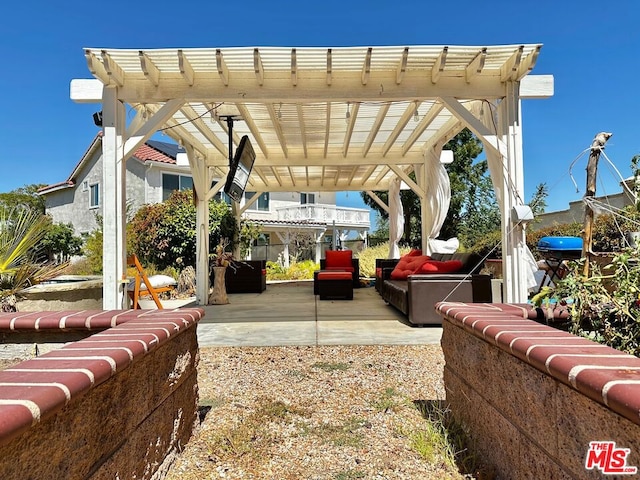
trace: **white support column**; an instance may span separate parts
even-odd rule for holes
[[[102,144],[103,180],[100,195],[103,218],[103,309],[108,310],[126,308],[128,304],[128,299],[123,282],[125,276],[126,256],[125,180],[126,176],[125,162],[123,156],[125,124],[125,111],[124,107],[117,97],[117,87],[108,86],[103,89],[103,135]]]
[[[209,296],[209,208],[207,199],[207,195],[211,182],[210,173],[203,159],[197,158],[194,150],[190,145],[186,145],[185,148],[188,158],[192,174],[194,190],[196,198],[196,299],[197,305],[207,305]]]
[[[504,155],[497,155],[496,151],[487,150],[487,155],[498,202],[500,206],[502,227],[502,253],[503,267],[504,301],[512,303],[525,303],[528,297],[527,286],[527,268],[525,252],[526,247],[524,225],[516,225],[512,217],[512,211],[514,206],[523,204],[524,187],[521,130],[520,100],[518,94],[518,84],[513,82],[507,82],[505,99],[500,103],[497,109],[497,121],[498,135],[504,147]],[[485,111],[485,117],[483,121],[487,126],[491,125],[492,121]]]
[[[283,259],[283,266],[287,269],[290,265],[289,252],[290,234],[287,230],[284,235],[280,232],[276,232],[279,238],[283,244],[283,251],[282,255]]]
[[[326,232],[326,228],[324,229],[316,232],[315,235],[315,263],[319,265],[322,255],[322,239],[324,236]]]
[[[525,255],[526,244],[525,231],[525,225],[514,222],[512,211],[514,206],[524,204],[524,184],[522,138],[521,111],[521,102],[519,98],[519,83],[513,82],[506,82],[507,92],[503,107],[505,111],[504,119],[506,124],[504,129],[507,135],[506,140],[509,154],[507,166],[508,182],[511,187],[509,196],[510,201],[509,208],[505,216],[507,220],[508,229],[504,244],[507,255],[510,260],[511,265],[507,264],[507,268],[510,268],[511,278],[508,284],[505,279],[506,289],[506,302],[524,303],[528,300],[527,277]]]

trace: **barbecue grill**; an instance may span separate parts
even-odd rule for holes
[[[539,291],[547,284],[551,284],[554,278],[560,279],[563,275],[562,269],[565,261],[579,259],[582,254],[583,241],[581,237],[557,236],[549,236],[540,238],[537,246],[538,250],[543,256],[545,275],[541,283]]]

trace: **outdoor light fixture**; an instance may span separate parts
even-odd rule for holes
[[[99,127],[102,127],[103,123],[103,113],[102,111],[98,111],[93,114],[93,120],[95,125]]]
[[[349,107],[350,109],[350,102],[347,102],[347,103],[346,120],[348,124],[351,115],[350,112]]]
[[[417,102],[415,102],[415,108],[413,118],[414,122],[418,122],[419,121],[419,117],[418,106]]]

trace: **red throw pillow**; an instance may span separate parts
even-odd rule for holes
[[[325,253],[325,265],[326,269],[353,268],[352,261],[352,250],[343,250],[339,251],[327,250]]]
[[[422,250],[418,249],[413,249],[405,255],[410,256],[412,257],[415,256],[422,256]]]
[[[405,256],[400,259],[398,263],[394,269],[391,273],[390,278],[393,280],[405,280],[410,275],[416,273],[423,264],[431,258],[427,256]]]
[[[439,271],[435,261],[428,261],[423,264],[420,267],[416,273],[425,274],[432,273],[436,273]]]
[[[429,260],[420,266],[418,273],[423,273],[427,274],[432,273],[453,273],[457,272],[461,270],[463,266],[462,262],[458,260],[453,260],[441,261]]]

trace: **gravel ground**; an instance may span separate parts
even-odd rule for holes
[[[376,479],[467,479],[438,454],[427,460],[417,452],[427,425],[416,404],[437,403],[445,397],[442,376],[444,361],[439,345],[418,346],[252,347],[209,347],[201,349],[198,371],[202,423],[169,472],[168,480],[223,479],[269,479],[278,480],[301,479],[327,480]]]

